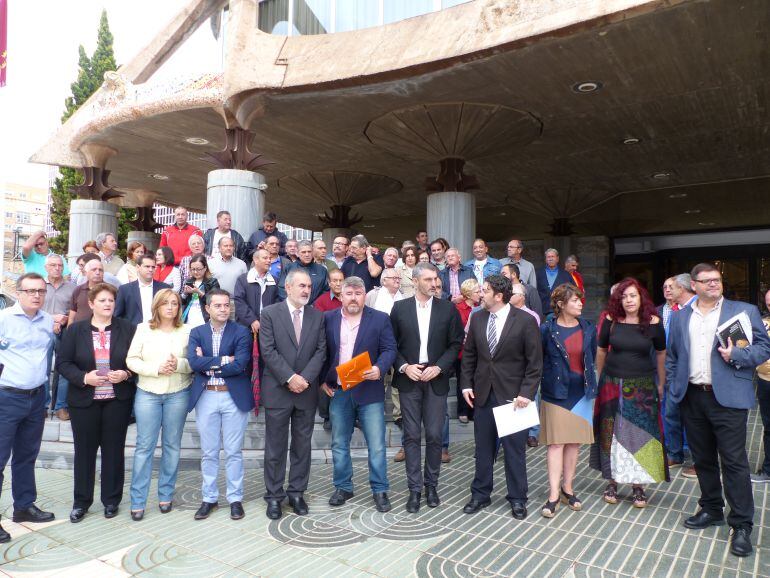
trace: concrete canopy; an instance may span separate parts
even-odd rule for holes
[[[483,147],[465,161],[465,173],[477,176],[477,233],[493,242],[514,233],[523,238],[542,238],[556,219],[568,218],[575,234],[612,235],[765,225],[768,216],[756,208],[767,204],[770,181],[770,61],[767,42],[770,14],[766,0],[560,0],[555,2],[480,0],[378,28],[320,36],[281,37],[263,34],[255,28],[257,3],[253,0],[231,1],[224,74],[161,90],[129,81],[147,79],[147,67],[126,65],[129,97],[98,93],[31,160],[49,164],[84,166],[83,144],[96,143],[118,151],[109,161],[110,184],[117,189],[155,190],[162,202],[204,208],[207,164],[199,160],[204,151],[223,147],[225,126],[241,126],[257,133],[251,147],[277,163],[266,168],[268,208],[278,212],[282,222],[319,230],[318,215],[329,209],[329,199],[281,189],[282,178],[332,170],[384,175],[404,184],[402,189],[358,201],[353,210],[364,218],[367,236],[381,243],[410,237],[425,224],[425,178],[437,174],[439,160],[404,147],[402,155],[367,136],[367,126],[398,111],[429,105],[451,105],[456,108],[505,107],[529,116],[541,127],[536,135],[520,139],[505,126],[489,132]],[[192,0],[186,25],[198,22],[221,3]],[[598,90],[583,93],[575,87],[584,81],[598,84]],[[185,142],[189,137],[207,139],[206,148]],[[426,136],[417,127],[415,139]],[[158,182],[152,174],[170,177]]]

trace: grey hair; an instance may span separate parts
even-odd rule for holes
[[[91,265],[95,263],[101,265],[102,265],[101,259],[90,259],[84,266],[84,271],[89,271],[93,269],[94,267],[89,265]]]
[[[688,273],[682,273],[673,277],[673,282],[681,288],[691,293],[692,293],[692,289],[691,285],[692,279],[691,275]]]
[[[61,255],[59,255],[55,253],[51,253],[46,257],[45,262],[47,264],[52,260],[57,259],[64,263],[64,260]]]
[[[110,232],[103,232],[96,235],[95,241],[97,248],[101,250],[103,245],[107,238],[111,236],[111,237],[116,238],[114,234]]]
[[[365,292],[365,285],[363,281],[360,277],[354,276],[347,277],[343,280],[342,287],[343,292],[345,288],[350,287],[363,289]]]
[[[310,280],[310,275],[302,268],[293,267],[288,273],[285,280],[285,285],[293,285],[294,279],[297,275],[302,275],[306,277]]]
[[[568,256],[567,256],[565,260],[565,263],[569,262],[573,262],[578,263],[579,261],[576,255],[572,254]]]
[[[369,243],[364,235],[358,235],[352,237],[351,242],[356,242],[360,247],[365,248],[369,246]]]
[[[313,245],[311,241],[307,240],[302,240],[298,242],[298,248],[306,247],[310,247],[312,250]]]
[[[526,290],[525,286],[521,283],[516,283],[512,284],[512,293],[518,290],[516,289],[519,288],[519,290],[522,294],[522,295],[526,297]]]
[[[217,245],[220,249],[221,248],[222,242],[228,240],[228,241],[232,241],[235,247],[235,242],[233,238],[228,236],[223,236],[218,240]]]
[[[432,272],[438,273],[438,269],[431,263],[420,262],[415,265],[412,271],[412,276],[418,278],[422,276],[423,272],[430,271],[434,271]]]
[[[202,243],[206,244],[204,240],[201,236],[197,234],[192,234],[188,239],[188,247],[191,247],[191,241],[199,239]]]
[[[390,246],[392,247],[388,247],[383,253],[383,256],[389,252],[395,252],[397,256],[399,256],[399,252],[397,248]]]
[[[544,255],[546,255],[550,253],[554,253],[557,256],[559,256],[559,253],[557,249],[553,248],[549,248],[545,250]]]

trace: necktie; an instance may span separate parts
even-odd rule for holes
[[[489,346],[490,354],[494,355],[497,344],[496,318],[496,314],[492,313],[491,312],[488,324],[487,333],[487,337]]]
[[[297,309],[293,311],[293,323],[296,340],[299,346],[301,331],[301,320],[300,316],[301,310]]]

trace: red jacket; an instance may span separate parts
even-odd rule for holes
[[[336,297],[332,298],[332,294],[331,291],[326,291],[317,298],[313,303],[313,307],[320,311],[325,312],[341,308],[341,301]]]
[[[179,265],[182,258],[191,254],[188,243],[190,237],[196,234],[202,237],[203,233],[195,226],[186,223],[184,228],[180,229],[176,224],[169,225],[162,232],[159,246],[169,246],[173,252],[176,265]]]

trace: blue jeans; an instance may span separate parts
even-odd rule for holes
[[[373,493],[387,492],[389,488],[387,473],[385,442],[384,402],[380,402],[363,405],[358,405],[353,398],[352,392],[338,389],[330,401],[329,410],[332,429],[333,483],[335,487],[352,493],[354,489],[353,484],[353,470],[350,452],[350,443],[356,417],[360,420],[363,433],[367,444],[370,485]]]
[[[220,392],[204,390],[196,405],[196,422],[200,437],[201,450],[202,496],[205,502],[214,503],[218,501],[219,492],[217,482],[219,468],[220,438],[225,455],[226,495],[228,503],[243,501],[243,484],[244,472],[242,452],[245,431],[248,423],[249,413],[238,409],[235,405],[229,392]]]
[[[130,492],[132,510],[144,510],[146,504],[152,475],[153,457],[159,434],[162,427],[162,438],[160,466],[158,477],[158,502],[172,502],[177,477],[181,446],[181,439],[187,414],[187,408],[189,397],[189,388],[181,391],[169,394],[155,394],[137,388],[134,404],[134,412],[137,428],[137,435]]]
[[[664,392],[663,407],[663,415],[664,437],[667,455],[672,461],[684,462],[684,432],[680,412],[680,408],[678,403],[674,402],[666,389]]]

